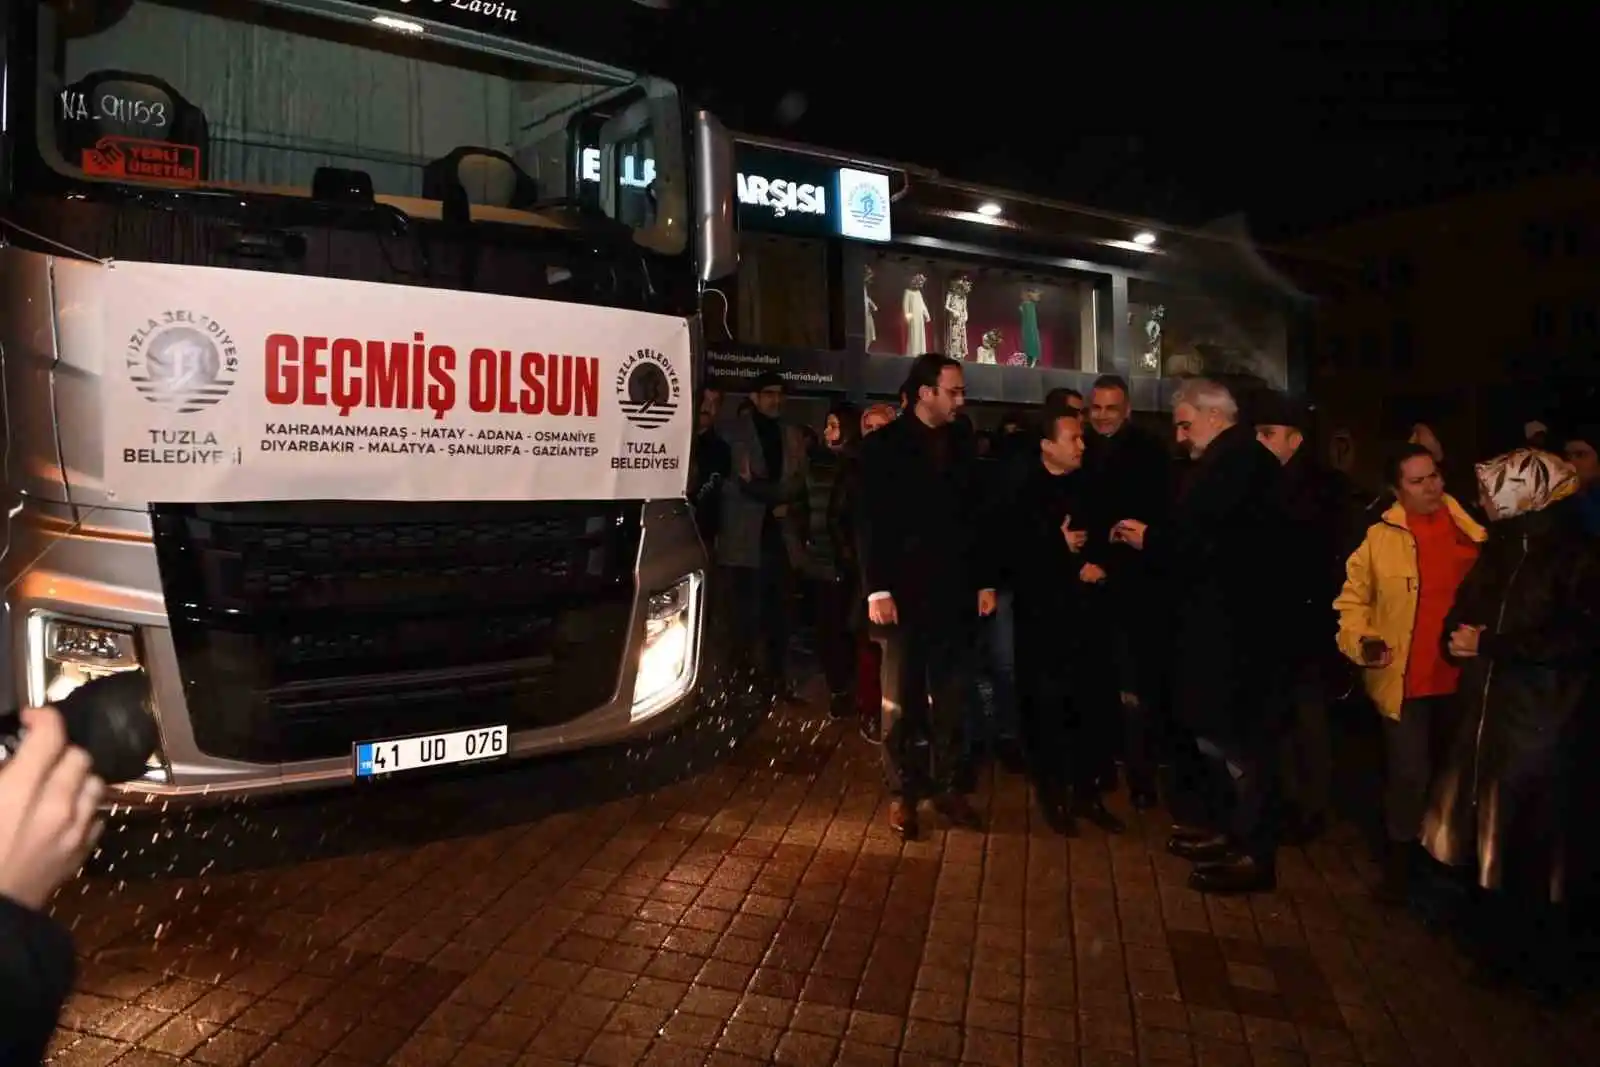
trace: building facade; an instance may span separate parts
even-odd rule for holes
[[[1362,471],[1374,477],[1384,443],[1404,438],[1416,421],[1431,424],[1450,453],[1474,459],[1516,441],[1529,419],[1555,424],[1595,407],[1600,363],[1600,179],[1590,174],[1552,176],[1401,212],[1389,213],[1313,235],[1298,243],[1299,250],[1343,269],[1325,273],[1317,285],[1308,388],[1323,410],[1324,424],[1348,430],[1357,447]]]
[[[1201,233],[945,179],[917,167],[847,157],[810,147],[745,138],[737,153],[741,265],[735,280],[707,296],[708,382],[733,392],[764,371],[777,371],[800,396],[887,399],[898,393],[910,358],[924,351],[946,352],[966,360],[969,401],[977,415],[1036,404],[1056,386],[1085,389],[1098,373],[1118,373],[1130,380],[1136,409],[1155,412],[1166,405],[1164,379],[1188,373],[1245,374],[1284,389],[1303,386],[1304,296],[1253,247],[1226,234]]]

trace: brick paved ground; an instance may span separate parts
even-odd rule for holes
[[[86,963],[52,1063],[64,1065],[253,1064],[268,1067],[396,1065],[893,1065],[1112,1065],[1575,1064],[1600,1062],[1600,1008],[1590,999],[1555,1014],[1465,984],[1461,960],[1413,921],[1375,908],[1363,891],[1370,874],[1351,833],[1281,857],[1281,890],[1255,899],[1207,900],[1183,887],[1187,866],[1162,854],[1163,817],[1132,818],[1128,836],[1112,840],[1091,829],[1069,843],[1037,824],[1021,781],[1001,773],[982,785],[988,833],[951,831],[905,846],[886,831],[874,751],[845,729],[796,711],[771,721],[726,758],[693,777],[627,796],[618,783],[650,784],[727,743],[720,721],[645,751],[609,752],[468,781],[369,792],[119,832],[115,860],[63,893],[58,910],[76,925]]]

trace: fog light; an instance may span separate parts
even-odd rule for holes
[[[90,679],[138,668],[140,664],[132,630],[128,628],[86,623],[37,614],[30,616],[28,626],[28,702],[35,706],[59,701]]]
[[[699,616],[702,575],[696,571],[667,590],[648,597],[645,634],[639,657],[631,713],[632,721],[637,722],[658,714],[685,696],[694,685],[698,656]]]

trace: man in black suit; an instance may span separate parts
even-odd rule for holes
[[[1150,808],[1156,801],[1156,771],[1163,724],[1157,722],[1167,649],[1163,636],[1165,601],[1158,579],[1143,554],[1109,538],[1110,529],[1118,520],[1133,519],[1159,527],[1170,498],[1170,453],[1163,443],[1131,422],[1132,406],[1127,381],[1107,374],[1095,380],[1090,395],[1083,474],[1085,506],[1079,522],[1091,533],[1084,559],[1101,567],[1108,576],[1094,622],[1108,671],[1089,682],[1079,698],[1106,704],[1102,714],[1123,724],[1123,751],[1131,803],[1138,809]]]
[[[988,573],[990,554],[982,549],[978,520],[984,502],[974,456],[953,425],[966,397],[961,362],[931,352],[915,359],[907,383],[908,412],[865,440],[862,451],[862,492],[859,529],[860,556],[874,637],[883,647],[884,771],[891,797],[890,826],[908,839],[917,834],[916,802],[930,794],[941,814],[956,825],[977,826],[978,818],[959,788],[963,779],[961,726],[973,691],[972,659],[977,618],[993,613],[996,594]],[[927,770],[912,765],[913,734],[926,735],[932,764]]]
[[[1321,835],[1331,815],[1332,757],[1328,708],[1349,675],[1336,646],[1337,616],[1328,606],[1344,586],[1347,552],[1343,550],[1351,519],[1348,496],[1337,475],[1317,462],[1305,438],[1310,429],[1310,412],[1303,405],[1280,393],[1268,393],[1258,401],[1253,420],[1258,439],[1282,464],[1281,490],[1289,531],[1283,580],[1292,591],[1292,614],[1283,620],[1289,672],[1291,722],[1285,736],[1284,756],[1285,834],[1292,842],[1306,842]]]
[[[1285,705],[1283,623],[1293,609],[1283,566],[1289,529],[1283,513],[1279,462],[1240,421],[1238,403],[1226,385],[1203,379],[1190,379],[1174,397],[1173,418],[1177,441],[1196,461],[1168,518],[1160,526],[1126,518],[1115,525],[1112,537],[1150,555],[1168,581],[1174,623],[1173,711],[1180,724],[1194,733],[1201,751],[1211,759],[1220,794],[1232,793],[1231,811],[1215,810],[1206,827],[1178,827],[1168,846],[1170,852],[1197,863],[1189,885],[1203,892],[1247,892],[1274,888],[1277,839],[1271,817],[1277,790],[1279,728]]]

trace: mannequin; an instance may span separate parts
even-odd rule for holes
[[[1019,309],[1021,321],[1021,345],[1026,358],[1026,364],[1031,367],[1037,366],[1042,356],[1042,342],[1038,326],[1037,305],[1041,295],[1038,289],[1030,288],[1022,291],[1022,302]]]
[[[998,350],[1003,341],[1003,333],[998,329],[991,329],[984,332],[976,355],[977,362],[984,364],[998,364]]]
[[[1148,372],[1158,372],[1160,367],[1164,313],[1164,306],[1158,305],[1150,309],[1144,328],[1146,342],[1141,361],[1141,369]]]
[[[902,306],[905,335],[903,351],[906,356],[913,357],[919,356],[929,351],[928,328],[931,321],[931,315],[923,295],[926,278],[925,274],[918,272],[911,277],[908,289],[904,290]]]
[[[965,361],[968,357],[968,298],[972,288],[972,280],[965,276],[959,276],[951,280],[946,296],[945,309],[948,315],[947,327],[946,354],[955,359]]]
[[[870,350],[877,338],[875,316],[878,307],[870,294],[871,285],[874,279],[874,272],[872,266],[868,265],[864,267],[862,294],[864,307],[864,350]]]

